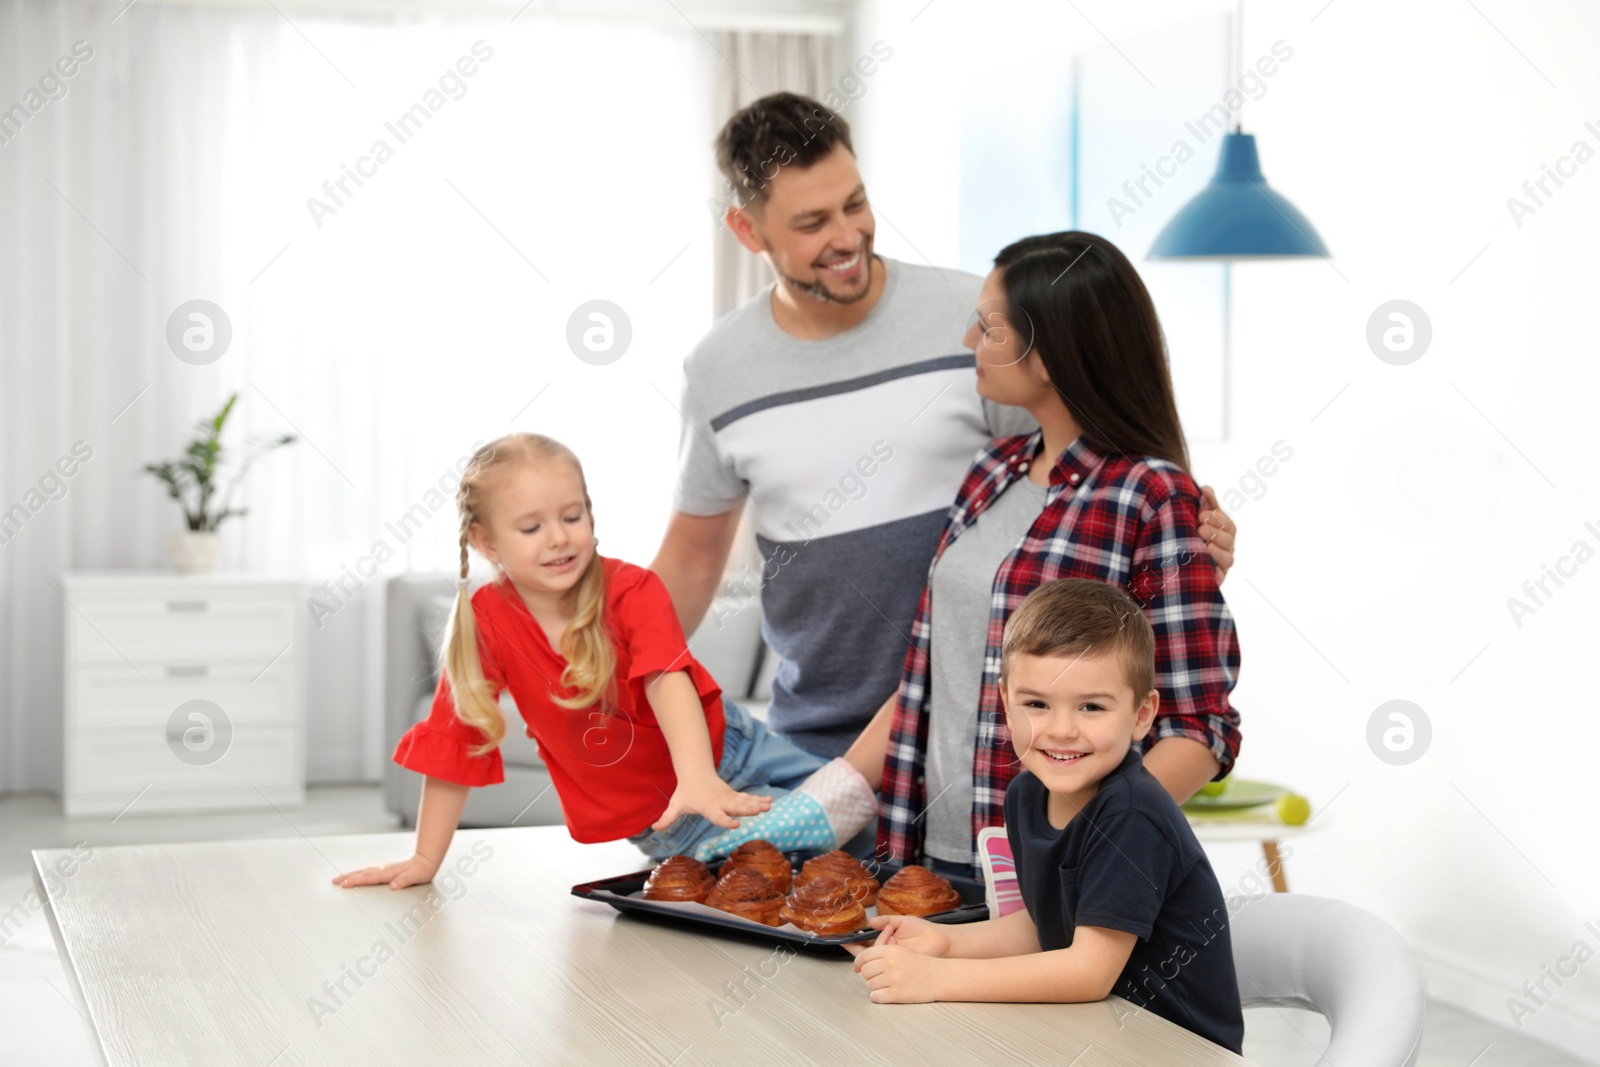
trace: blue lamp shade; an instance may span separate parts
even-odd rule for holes
[[[1327,248],[1313,226],[1288,200],[1268,187],[1261,173],[1254,134],[1228,133],[1222,143],[1218,168],[1210,184],[1186,204],[1159,233],[1149,253],[1149,259],[1230,260],[1328,256]]]

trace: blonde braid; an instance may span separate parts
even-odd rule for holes
[[[471,495],[465,476],[457,497],[460,518],[460,577],[463,581],[459,586],[449,627],[444,640],[441,659],[441,673],[448,680],[458,719],[477,728],[484,734],[484,743],[473,750],[472,755],[480,756],[494,749],[505,737],[505,723],[489,682],[484,676],[479,655],[477,629],[469,591],[464,580],[468,578],[468,532],[475,515],[468,504]]]

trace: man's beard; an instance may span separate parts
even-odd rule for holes
[[[794,288],[821,302],[842,305],[856,303],[871,293],[872,269],[873,263],[879,259],[872,250],[872,241],[870,237],[864,241],[860,251],[866,270],[867,283],[858,294],[847,296],[840,296],[826,288],[821,278],[813,282],[806,282],[779,271],[780,276]]]

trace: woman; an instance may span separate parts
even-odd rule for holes
[[[1231,768],[1239,746],[1238,714],[1230,704],[1239,658],[1232,617],[1218,590],[1219,578],[1199,531],[1200,493],[1187,471],[1188,459],[1154,305],[1131,263],[1112,244],[1090,233],[1066,232],[1023,239],[1000,252],[980,294],[979,316],[964,342],[975,351],[979,392],[988,399],[1028,408],[1041,427],[1031,435],[996,439],[977,457],[950,511],[920,603],[899,689],[881,709],[846,758],[883,753],[879,859],[928,865],[940,874],[978,877],[976,833],[1002,823],[1004,791],[1018,770],[998,693],[999,648],[1006,618],[1029,591],[1061,576],[1092,578],[1122,586],[1143,607],[1156,632],[1160,713],[1145,743],[1144,763],[1180,803]]]

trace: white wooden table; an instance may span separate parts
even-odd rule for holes
[[[1117,999],[1083,1005],[874,1005],[847,957],[778,950],[771,944],[706,936],[678,926],[620,915],[608,906],[570,896],[573,884],[649,867],[626,842],[579,846],[559,826],[459,832],[439,878],[430,887],[341,889],[328,884],[335,872],[400,859],[412,849],[411,833],[100,848],[48,880],[55,892],[51,919],[65,968],[107,1063],[271,1067],[317,1064],[738,1064],[927,1064],[1222,1065],[1248,1062],[1160,1018]],[[42,886],[69,850],[35,851],[35,881]]]

